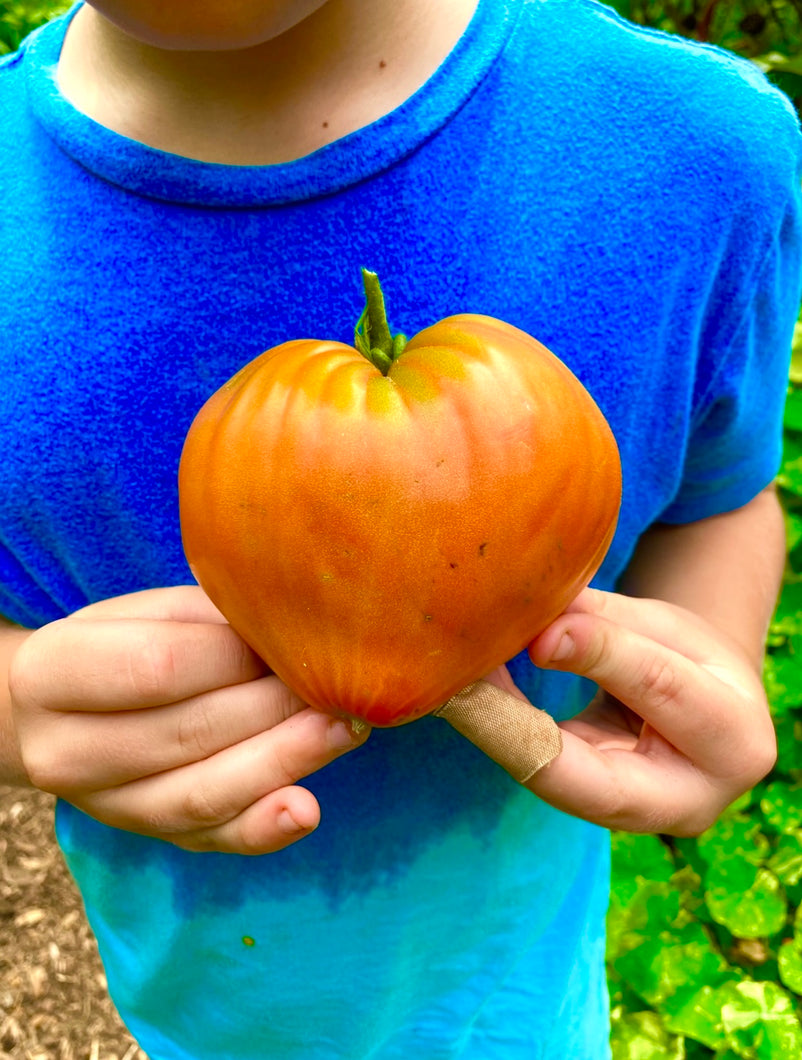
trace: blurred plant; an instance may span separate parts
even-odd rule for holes
[[[701,42],[712,43],[754,60],[767,74],[794,102],[798,110],[802,112],[802,0],[673,0],[607,0],[608,4],[626,18],[638,24],[681,35]]]
[[[0,55],[17,50],[23,38],[43,22],[68,9],[69,3],[62,0],[0,0]]]
[[[797,51],[800,43],[800,26],[802,22],[802,0],[673,0],[607,0],[610,5],[626,18],[635,23],[690,37],[703,42],[712,42],[747,55],[755,55],[771,47],[787,52]]]

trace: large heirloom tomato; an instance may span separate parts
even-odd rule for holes
[[[178,477],[184,550],[196,579],[239,634],[304,701],[326,711],[356,716],[376,725],[395,725],[420,717],[519,652],[565,608],[596,572],[611,541],[620,505],[621,478],[617,446],[602,413],[571,371],[535,339],[500,320],[478,315],[452,315],[407,340],[389,333],[377,280],[366,272],[367,305],[353,347],[334,341],[304,339],[286,342],[254,359],[207,401],[188,430]]]

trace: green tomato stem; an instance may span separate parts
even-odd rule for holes
[[[362,276],[366,299],[366,304],[356,324],[354,343],[357,350],[386,376],[392,364],[402,352],[407,342],[406,337],[400,334],[393,336],[388,323],[383,294],[378,277],[375,273],[362,268]]]

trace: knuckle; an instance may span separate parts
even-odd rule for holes
[[[214,728],[207,703],[202,698],[183,705],[179,717],[176,737],[180,753],[186,761],[197,761],[207,758],[217,750]]]
[[[718,782],[734,792],[733,799],[762,780],[775,768],[778,757],[778,746],[775,728],[766,704],[761,717],[755,718],[754,703],[746,702],[746,711],[731,719],[731,727],[741,728],[741,735],[737,746],[716,771]]]
[[[772,771],[777,761],[777,748],[776,739],[760,739],[762,740],[750,742],[749,749],[745,750],[741,760],[730,764],[728,775],[738,782],[740,788],[747,790],[761,781]]]
[[[654,657],[645,665],[637,681],[637,692],[639,701],[652,707],[658,709],[674,702],[680,697],[683,685],[682,679],[671,661],[660,657]]]
[[[226,820],[226,814],[224,810],[203,786],[192,786],[186,792],[181,800],[180,817],[182,821],[188,822],[191,828],[205,828],[217,826]]]

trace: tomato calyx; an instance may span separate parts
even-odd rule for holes
[[[388,323],[383,294],[377,274],[363,268],[362,275],[366,299],[366,304],[356,324],[354,340],[354,345],[359,352],[386,376],[392,364],[402,352],[407,342],[406,336],[399,333],[393,336]]]

